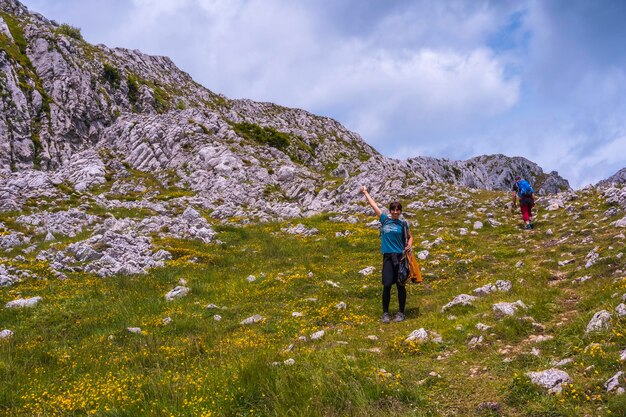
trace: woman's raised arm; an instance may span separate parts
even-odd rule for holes
[[[382,213],[381,209],[377,206],[376,202],[373,199],[368,192],[366,187],[361,185],[360,190],[365,196],[367,200],[370,205],[374,210],[377,217],[380,217]]]

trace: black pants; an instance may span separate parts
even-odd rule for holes
[[[404,313],[406,301],[406,288],[398,283],[397,277],[398,275],[399,264],[402,254],[391,253],[383,254],[382,282],[383,286],[382,304],[383,312],[388,313],[391,296],[391,289],[394,283],[396,285],[398,292],[399,311]]]

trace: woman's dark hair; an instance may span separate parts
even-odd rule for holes
[[[394,201],[389,204],[389,210],[391,211],[397,209],[400,211],[402,211],[402,204],[398,201]]]

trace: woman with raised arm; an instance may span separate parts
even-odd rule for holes
[[[406,288],[398,282],[398,273],[400,261],[404,251],[410,251],[412,247],[413,238],[409,229],[407,221],[399,219],[402,211],[402,207],[401,203],[397,201],[391,202],[389,206],[390,216],[382,212],[368,192],[366,186],[361,186],[360,190],[364,195],[381,223],[381,251],[383,255],[382,281],[383,287],[382,304],[383,310],[382,323],[390,323],[391,319],[389,308],[392,285],[396,284],[398,295],[399,310],[394,317],[394,322],[402,322],[405,318],[406,292]],[[406,230],[407,236],[404,236],[403,230]]]

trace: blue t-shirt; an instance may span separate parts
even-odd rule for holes
[[[381,253],[403,253],[405,246],[403,241],[402,224],[402,220],[394,220],[387,215],[387,214],[382,213],[379,219],[382,225],[381,230]]]

